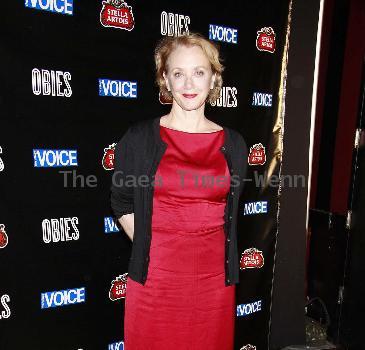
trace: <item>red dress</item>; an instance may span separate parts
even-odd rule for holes
[[[149,265],[146,283],[142,285],[128,277],[125,305],[124,326],[125,350],[233,350],[235,310],[235,285],[225,287],[225,275],[224,271],[225,257],[224,211],[230,180],[230,175],[223,153],[219,150],[224,141],[224,131],[220,130],[212,133],[191,133],[160,126],[161,137],[168,145],[156,172],[153,203],[152,234]]]

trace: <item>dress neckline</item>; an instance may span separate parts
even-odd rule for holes
[[[174,129],[164,126],[160,124],[160,127],[167,129],[172,131],[185,133],[190,134],[213,134],[215,133],[224,131],[224,129],[218,130],[211,132],[190,132],[179,130]]]

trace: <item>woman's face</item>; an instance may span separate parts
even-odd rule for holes
[[[208,59],[201,48],[197,46],[188,47],[184,46],[178,46],[169,56],[167,62],[167,71],[164,75],[167,88],[171,92],[176,103],[183,109],[188,111],[200,108],[204,103],[210,91],[214,86],[215,75],[212,74],[211,65]]]

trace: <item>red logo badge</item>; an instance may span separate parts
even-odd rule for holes
[[[250,148],[248,159],[248,164],[251,165],[261,165],[265,164],[266,160],[266,156],[265,147],[260,143],[256,144],[255,144],[251,147]]]
[[[112,284],[109,293],[109,299],[113,301],[127,297],[126,296],[127,282],[127,278],[128,272],[124,274],[119,276],[114,280],[113,279]]]
[[[104,169],[109,171],[114,169],[114,155],[116,143],[114,143],[105,148],[104,149],[104,154],[102,160],[102,165]]]
[[[164,95],[160,92],[159,95],[159,101],[160,103],[165,105],[168,104],[172,104],[172,99],[169,98]]]
[[[124,29],[128,31],[133,30],[135,24],[132,9],[132,7],[127,4],[124,0],[107,0],[102,2],[103,6],[100,13],[100,20],[101,24],[105,27],[111,27],[120,29]]]
[[[0,224],[0,248],[5,248],[7,246],[8,242],[8,237],[5,230],[5,226],[4,224]]]
[[[272,27],[265,27],[258,31],[257,32],[256,46],[259,51],[266,51],[271,53],[275,52],[276,44],[274,31]]]
[[[241,256],[240,265],[240,269],[242,270],[246,269],[261,268],[264,266],[264,259],[263,252],[255,248],[249,248],[244,251]]]

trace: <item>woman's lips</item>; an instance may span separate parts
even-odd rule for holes
[[[191,98],[189,99],[194,98],[198,95],[196,94],[184,94],[182,95],[186,98]]]

